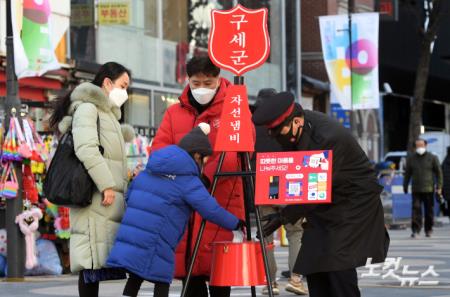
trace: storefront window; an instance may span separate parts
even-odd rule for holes
[[[97,42],[97,62],[101,64],[110,61],[115,61],[123,64],[131,70],[135,79],[158,82],[162,73],[158,61],[162,59],[160,52],[158,33],[158,10],[157,0],[142,0],[116,1],[100,0],[97,12],[98,19]]]
[[[134,90],[129,96],[129,99],[126,104],[125,109],[125,121],[130,124],[134,126],[141,127],[150,127],[151,123],[151,107],[150,92]]]
[[[165,113],[168,107],[179,102],[178,97],[180,95],[169,93],[165,93],[155,92],[154,95],[154,127],[159,127]]]

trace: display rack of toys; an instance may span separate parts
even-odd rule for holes
[[[149,144],[149,139],[146,137],[138,134],[131,143],[126,143],[126,148],[128,164],[128,179],[130,180],[140,172],[144,167],[147,161],[148,157],[148,153],[147,148]]]
[[[56,146],[56,137],[46,134],[41,136],[36,130],[33,121],[25,114],[20,118],[13,112],[9,122],[9,127],[5,134],[0,132],[0,159],[0,207],[5,208],[5,199],[16,199],[19,187],[16,176],[16,170],[22,170],[22,196],[24,200],[24,212],[18,216],[16,221],[24,233],[30,241],[27,241],[27,269],[33,268],[37,262],[35,256],[28,254],[36,252],[33,243],[35,231],[39,231],[41,238],[51,240],[56,246],[67,245],[67,240],[70,236],[69,209],[49,204],[43,194],[42,187],[47,167],[50,161],[52,148]],[[26,220],[23,216],[28,216],[30,225],[25,227]],[[5,125],[0,125],[1,131]],[[29,219],[33,213],[33,220]],[[29,236],[31,231],[33,235]]]

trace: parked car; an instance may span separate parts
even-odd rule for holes
[[[405,151],[391,151],[393,152],[389,152],[384,156],[383,161],[385,162],[390,161],[394,163],[395,164],[395,168],[397,171],[404,172],[406,166],[407,152]]]

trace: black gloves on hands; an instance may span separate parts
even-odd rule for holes
[[[283,225],[283,221],[281,216],[280,213],[274,213],[265,216],[261,218],[261,221],[267,223],[264,223],[262,228],[263,236],[266,237],[272,234],[279,228]],[[260,238],[260,234],[257,234],[257,237]]]
[[[246,230],[246,224],[243,220],[239,220],[239,221],[234,230],[236,231],[239,230],[243,232]]]

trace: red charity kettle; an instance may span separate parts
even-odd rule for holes
[[[213,242],[213,247],[212,266],[210,280],[210,285],[215,286],[255,286],[267,284],[260,242],[248,241],[235,243],[231,242]],[[267,249],[273,249],[273,244],[267,246]]]

